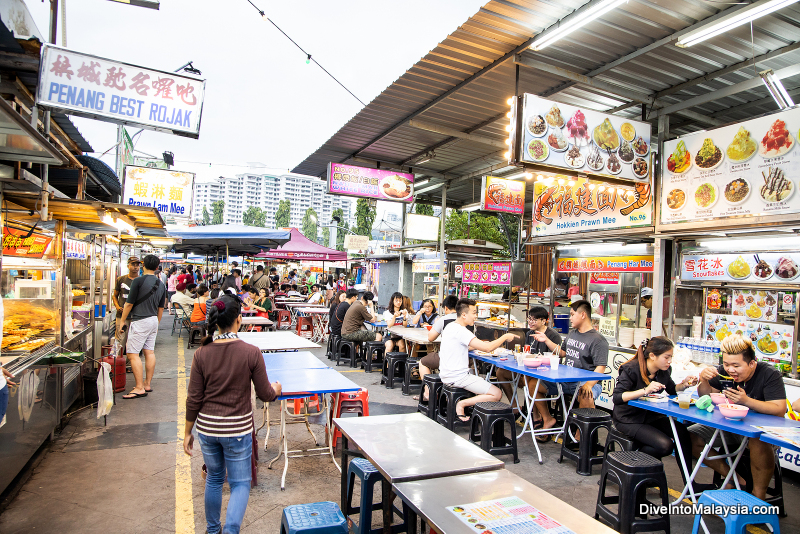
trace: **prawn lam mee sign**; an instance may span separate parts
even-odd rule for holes
[[[414,178],[413,174],[376,169],[336,163],[330,163],[328,171],[328,190],[329,194],[359,197],[387,201],[412,202],[414,191]]]
[[[524,211],[525,197],[525,182],[489,176],[483,176],[482,181],[481,210],[498,212],[519,215],[523,215]]]
[[[511,264],[506,262],[502,263],[491,262],[489,263],[463,263],[463,277],[462,279],[464,283],[470,283],[488,285],[510,285]]]
[[[638,183],[630,187],[613,187],[585,179],[562,176],[556,176],[534,183],[533,236],[546,236],[590,231],[639,227],[653,225],[652,215],[653,205],[650,184]]]

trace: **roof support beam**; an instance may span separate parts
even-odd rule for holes
[[[408,122],[409,126],[419,129],[470,141],[498,148],[504,149],[508,148],[505,142],[474,134],[465,133],[457,129],[444,126],[425,121],[415,119]]]

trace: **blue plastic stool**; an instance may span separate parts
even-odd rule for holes
[[[697,502],[701,505],[745,506],[751,511],[754,506],[770,506],[769,504],[744,491],[731,489],[729,490],[712,490],[704,491]],[[767,515],[748,513],[750,514],[729,514],[722,518],[725,524],[727,534],[737,534],[742,533],[747,525],[756,524],[766,524],[770,526],[774,534],[780,534],[779,520],[777,514]],[[702,516],[699,514],[695,517],[692,534],[698,533]]]
[[[283,508],[280,533],[285,534],[348,534],[347,520],[336,503],[329,501],[305,504],[293,505]]]
[[[348,486],[346,506],[347,506],[346,515],[359,513],[359,520],[357,525],[355,525],[355,532],[365,534],[371,532],[372,516],[373,510],[382,510],[382,501],[373,504],[374,485],[382,483],[383,477],[377,469],[367,460],[363,458],[353,458],[348,465]],[[357,508],[352,506],[355,479],[356,475],[361,481],[361,491],[360,504]]]

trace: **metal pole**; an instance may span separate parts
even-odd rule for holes
[[[437,294],[439,305],[443,301],[444,297],[445,265],[444,249],[445,241],[446,208],[446,195],[448,186],[446,183],[442,188],[442,204],[440,217],[441,219],[439,245],[439,252],[440,262],[438,290]]]
[[[405,244],[405,236],[406,214],[406,208],[404,205],[402,208],[401,224],[401,228],[400,243],[401,247],[399,261],[399,282],[398,286],[401,293],[406,294],[404,290],[404,258],[405,252],[401,249]],[[413,286],[412,291],[408,293],[413,295]]]
[[[654,248],[653,287],[653,301],[651,324],[651,336],[659,336],[663,335],[663,319],[665,274],[670,266],[665,265],[666,255],[667,240],[661,239],[655,239]]]
[[[115,156],[115,171],[119,180],[121,185],[121,195],[124,195],[124,191],[125,181],[123,173],[123,165],[122,160],[123,156],[122,151],[123,127],[120,125],[118,125],[117,130],[117,140]]]

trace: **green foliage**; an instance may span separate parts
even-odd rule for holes
[[[414,211],[416,214],[432,216],[434,215],[434,210],[432,205],[424,204],[415,204]]]
[[[500,222],[496,217],[482,215],[475,212],[470,213],[457,210],[448,209],[445,225],[445,239],[448,241],[458,239],[482,239],[502,246],[506,249],[499,252],[504,256],[511,256],[508,247],[508,241],[504,233]]]
[[[203,225],[209,225],[211,221],[211,218],[206,206],[203,207],[202,215],[202,219]]]
[[[317,241],[318,225],[318,218],[314,208],[308,208],[305,213],[301,225],[301,231],[305,237],[315,242]]]
[[[243,224],[248,226],[265,227],[266,223],[266,212],[260,208],[256,206],[249,206],[243,214]]]
[[[371,236],[372,229],[376,214],[376,210],[370,206],[370,202],[368,200],[359,198],[356,204],[355,220],[355,225],[353,228],[354,234],[365,236]]]
[[[212,212],[211,225],[223,224],[224,204],[224,200],[220,200],[212,203]]]
[[[326,247],[329,247],[330,241],[330,235],[331,229],[328,227],[324,227],[322,231],[322,236],[319,242],[319,244],[320,244]]]
[[[337,224],[333,219],[334,217],[338,217],[341,222],[338,226],[342,226],[342,229],[337,229],[336,242],[336,250],[344,251],[344,240],[346,233],[344,224],[344,219],[345,219],[343,210],[340,208],[335,208],[332,213],[332,224]]]
[[[275,214],[275,228],[285,228],[289,226],[291,213],[291,208],[289,200],[280,200],[277,210]]]

